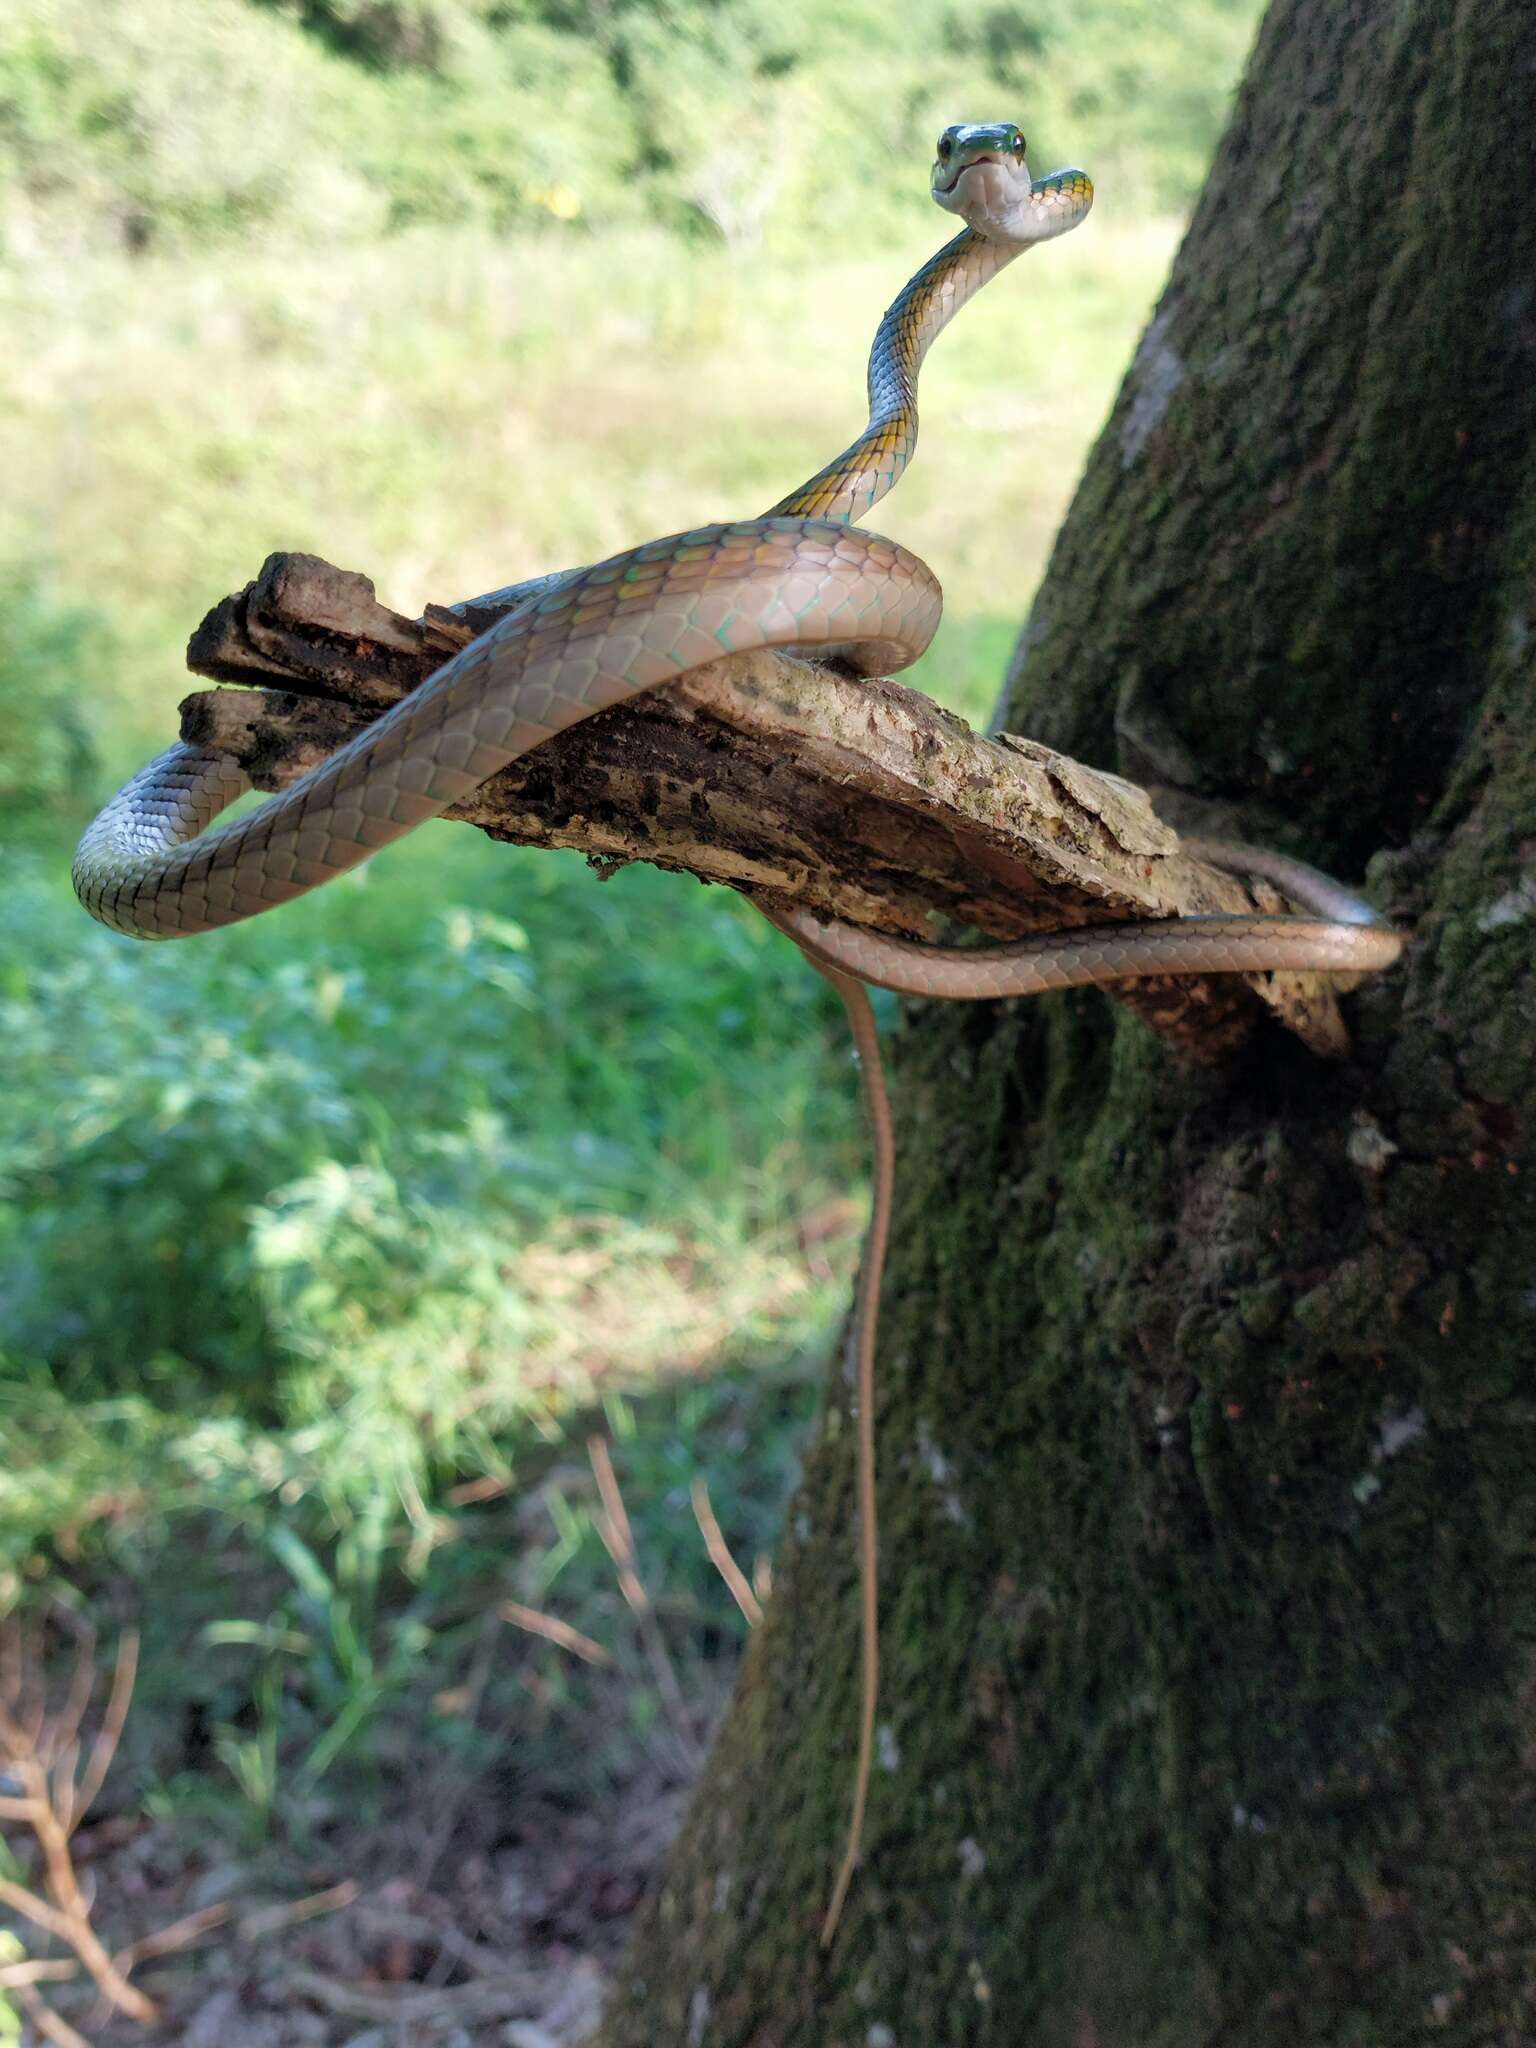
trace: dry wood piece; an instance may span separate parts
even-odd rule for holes
[[[765,653],[732,656],[576,725],[499,773],[448,814],[509,842],[580,849],[605,870],[638,860],[909,937],[928,937],[935,913],[1005,941],[1045,927],[1216,910],[1286,909],[1282,897],[1190,860],[1140,788],[1023,738],[981,736],[921,694],[894,681],[857,679],[833,664]],[[234,755],[260,789],[284,788],[429,675],[472,631],[459,613],[433,605],[415,622],[380,605],[367,578],[304,555],[273,555],[254,582],[211,612],[189,644],[189,666],[206,675],[259,688],[198,693],[182,703],[183,738]],[[1287,975],[1135,983],[1116,991],[1161,1031],[1204,1058],[1221,1058],[1246,1036],[1266,1006],[1318,1051],[1338,1052],[1344,1040],[1332,992],[1317,976]],[[480,629],[499,614],[493,605],[474,611]]]

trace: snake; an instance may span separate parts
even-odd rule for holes
[[[1033,178],[1017,123],[954,123],[939,136],[930,183],[933,200],[965,225],[910,278],[880,321],[868,359],[868,422],[839,455],[758,518],[714,524],[644,543],[590,566],[541,576],[450,608],[472,624],[492,608],[495,620],[368,728],[285,790],[231,823],[213,821],[251,786],[234,758],[185,743],[170,746],[123,786],[88,827],[74,856],[73,883],[86,911],[118,932],[151,941],[190,936],[258,915],[331,880],[465,797],[494,773],[573,723],[730,654],[762,649],[840,658],[862,677],[891,674],[918,660],[938,628],[942,597],[936,576],[914,553],[854,523],[897,484],[916,451],[918,377],[930,345],[965,303],[1025,251],[1079,227],[1093,205],[1093,182],[1076,167]],[[1301,907],[1301,914],[1188,916],[1042,932],[1006,945],[948,947],[903,939],[778,903],[758,905],[832,983],[848,1009],[874,1145],[874,1197],[853,1312],[861,1591],[862,1696],[854,1791],[844,1856],[821,1927],[830,1944],[858,1861],[870,1776],[879,1677],[873,1405],[877,1312],[892,1205],[895,1136],[867,983],[915,996],[995,1000],[1150,976],[1307,970],[1353,974],[1387,967],[1405,943],[1363,897],[1296,859],[1227,841],[1181,840],[1181,849],[1220,868],[1269,880]]]

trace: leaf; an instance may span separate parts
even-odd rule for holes
[[[328,1614],[336,1603],[336,1591],[319,1558],[290,1527],[280,1524],[269,1531],[268,1540],[273,1552],[300,1588]]]

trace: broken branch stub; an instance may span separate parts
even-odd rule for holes
[[[731,656],[575,725],[501,771],[446,814],[508,842],[579,849],[605,870],[639,860],[733,887],[768,904],[794,905],[908,937],[929,938],[936,914],[1005,941],[1047,927],[1221,910],[1286,909],[1281,896],[1191,860],[1140,788],[1020,737],[983,737],[926,697],[892,680],[854,678],[836,664],[757,652]],[[258,789],[283,789],[430,675],[472,632],[461,615],[436,605],[413,621],[378,604],[371,581],[308,555],[272,555],[255,582],[214,608],[191,639],[187,662],[194,672],[246,687],[196,693],[182,703],[182,738],[235,757]],[[1227,1056],[1268,1009],[1317,1051],[1336,1054],[1345,1041],[1332,992],[1318,976],[1277,975],[1146,981],[1115,990],[1162,1033],[1204,1059]],[[482,606],[474,616],[481,630],[497,613]]]

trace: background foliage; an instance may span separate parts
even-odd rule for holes
[[[1222,88],[1235,74],[1253,25],[1251,0],[1175,0],[1155,10],[1124,0],[1085,0],[1070,12],[1013,0],[973,8],[887,0],[662,0],[204,0],[192,9],[168,0],[13,0],[0,34],[0,170],[13,185],[13,231],[185,248],[263,228],[325,242],[364,239],[419,223],[523,229],[553,217],[597,233],[640,222],[749,242],[768,229],[780,250],[860,222],[884,232],[922,207],[921,166],[936,130],[963,109],[1018,107],[1041,156],[1090,161],[1097,176],[1152,211],[1187,205],[1215,138]]]
[[[341,1826],[325,1796],[341,1775],[382,1800],[427,1736],[482,1773],[492,1752],[445,1707],[501,1593],[549,1607],[622,1650],[627,1637],[577,1451],[593,1422],[608,1431],[677,1654],[723,1673],[741,1626],[705,1560],[686,1502],[700,1472],[743,1558],[767,1551],[857,1247],[861,1161],[850,1066],[832,1008],[786,947],[733,897],[638,871],[601,888],[582,865],[435,829],[284,915],[186,947],[140,948],[89,925],[64,888],[69,839],[119,774],[173,734],[181,641],[202,610],[283,546],[366,568],[405,610],[773,500],[857,427],[864,346],[883,304],[943,231],[924,194],[933,132],[950,118],[1017,114],[1038,168],[1082,160],[1101,190],[1089,229],[1033,259],[947,337],[929,375],[923,458],[879,520],[940,569],[951,616],[919,679],[971,715],[985,716],[1015,622],[1203,169],[1257,11],[1254,0],[1086,0],[1076,9],[739,0],[14,0],[0,14],[0,588],[0,803],[8,888],[0,956],[0,1604],[48,1597],[148,1618],[138,1778],[165,1811],[262,1831]],[[617,1766],[559,1652],[497,1665],[525,1768],[591,1783]],[[621,1655],[622,1707],[600,1726],[641,1743],[658,1709],[651,1679]]]

